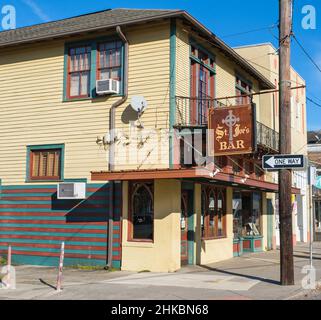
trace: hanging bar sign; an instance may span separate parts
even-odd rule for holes
[[[208,148],[209,146],[208,153],[211,156],[216,156],[253,153],[256,147],[255,120],[255,104],[249,104],[247,105],[243,105],[227,107],[219,107],[210,109],[209,113]]]

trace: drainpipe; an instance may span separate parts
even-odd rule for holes
[[[110,140],[111,142],[109,150],[109,160],[108,167],[109,171],[114,171],[115,149],[114,141],[115,139],[115,120],[116,108],[125,103],[128,97],[128,50],[129,44],[127,39],[121,30],[120,26],[116,26],[116,31],[118,35],[124,43],[124,52],[125,56],[124,58],[123,77],[124,75],[123,84],[123,97],[117,101],[111,106],[109,116],[109,120]],[[109,197],[109,207],[108,230],[108,254],[107,267],[110,268],[112,267],[112,261],[113,239],[113,222],[114,200],[114,182],[110,180]]]

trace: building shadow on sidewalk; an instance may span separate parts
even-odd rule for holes
[[[235,276],[246,278],[252,280],[257,280],[263,282],[270,283],[268,284],[280,285],[280,281],[274,280],[252,275],[248,275],[235,272],[228,271],[217,268],[213,268],[205,265],[200,265],[200,267],[204,268],[210,271],[214,271],[216,272],[225,274]]]

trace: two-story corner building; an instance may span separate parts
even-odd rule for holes
[[[270,119],[276,117],[269,104],[252,94],[275,88],[275,83],[261,73],[193,17],[184,11],[114,9],[0,33],[0,179],[0,254],[6,253],[8,244],[12,245],[13,261],[20,263],[57,265],[61,241],[66,242],[65,261],[67,265],[107,265],[125,270],[175,271],[185,264],[204,264],[231,258],[242,253],[271,249],[274,242],[272,194],[278,191],[278,185],[261,169],[261,156],[265,153],[278,153],[278,135]],[[252,153],[216,157],[211,168],[195,166],[198,156],[205,154],[196,142],[208,126],[209,109],[215,113],[218,108],[236,105],[253,105],[257,105],[248,109],[255,120],[252,127],[243,129],[257,139]],[[190,161],[186,162],[184,150],[189,148],[196,151]],[[187,130],[193,133],[190,145],[185,136]],[[229,144],[233,146],[233,131],[229,130]],[[298,193],[299,189],[293,188],[292,193]]]
[[[317,175],[321,177],[321,141],[320,137],[319,132],[309,131],[308,134],[308,141],[307,139],[308,147],[308,157],[311,165],[317,167]],[[314,231],[314,240],[321,241],[321,186],[319,180],[314,188],[313,193],[314,220],[315,218]]]
[[[307,137],[306,102],[306,92],[305,85],[305,81],[291,66],[291,81],[292,88],[297,88],[292,90],[291,103],[292,108],[291,117],[291,152],[294,154],[302,154],[307,156],[307,145],[306,141]],[[279,61],[278,50],[270,43],[265,43],[261,44],[257,44],[235,48],[236,51],[272,82],[278,87],[279,71]],[[307,242],[309,238],[309,215],[308,194],[309,190],[307,180],[307,176],[305,171],[293,171],[293,185],[300,189],[300,193],[293,197],[293,235],[294,241]],[[266,106],[264,120],[264,124],[279,132],[279,95],[277,91],[275,94],[265,95],[260,96],[260,102]],[[278,224],[279,218],[276,211],[276,244],[279,244],[279,233]],[[277,197],[275,197],[274,206],[277,212],[278,204]],[[277,174],[275,174],[275,181],[277,181]]]

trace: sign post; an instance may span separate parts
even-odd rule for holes
[[[64,258],[65,246],[65,242],[62,242],[61,246],[60,259],[59,263],[58,272],[57,282],[56,291],[60,292],[61,290],[62,284],[62,280],[63,264]]]
[[[312,270],[313,266],[313,241],[314,225],[314,221],[313,202],[313,187],[316,183],[316,167],[310,166],[309,166],[308,170],[308,174],[309,194],[309,207],[310,226],[310,230],[309,234],[310,240],[309,238],[310,254],[310,270]]]

